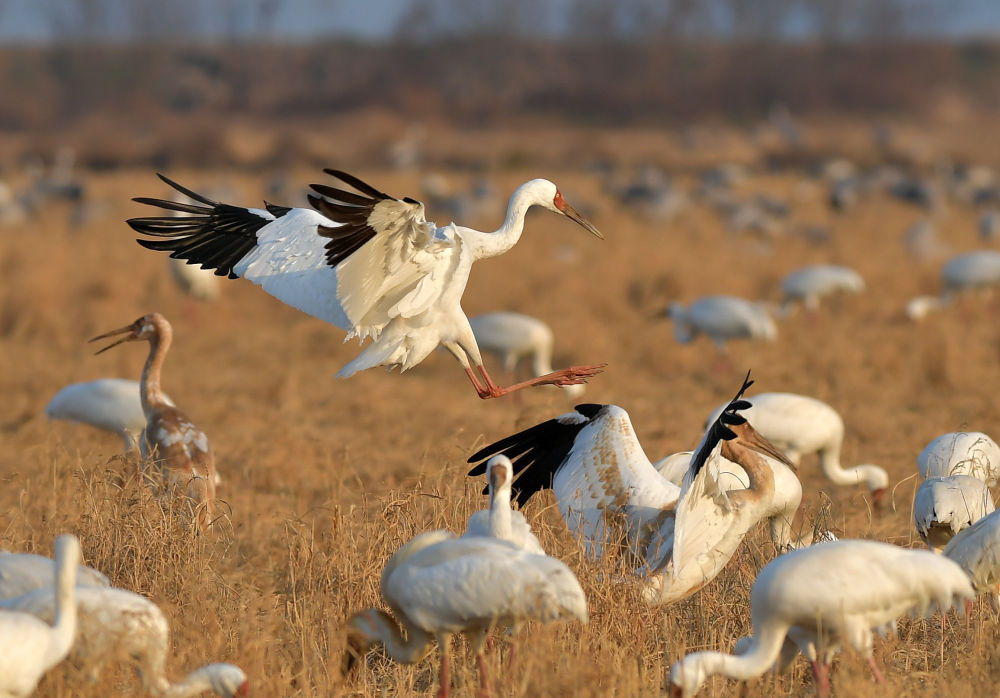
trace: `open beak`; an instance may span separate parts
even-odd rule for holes
[[[99,335],[87,341],[90,343],[103,339],[126,333],[128,334],[109,345],[95,352],[95,355],[99,354],[122,343],[133,340],[135,331],[135,325],[134,324]]]
[[[604,237],[596,227],[586,219],[567,202],[563,201],[563,204],[560,210],[568,217],[580,225],[588,231],[600,239],[604,239]]]

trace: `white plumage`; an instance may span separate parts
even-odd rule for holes
[[[357,613],[350,622],[348,642],[353,657],[362,654],[375,642],[381,641],[392,658],[403,663],[417,662],[429,652],[432,638],[437,637],[441,659],[441,696],[447,696],[449,683],[447,654],[449,635],[460,632],[468,634],[479,665],[483,692],[487,691],[488,682],[482,656],[482,647],[486,632],[495,625],[519,627],[526,620],[550,621],[576,619],[587,623],[588,616],[585,596],[575,576],[563,562],[547,556],[530,553],[509,542],[488,537],[454,538],[448,531],[433,531],[418,536],[400,548],[386,564],[381,577],[381,593],[396,617],[375,608]],[[397,622],[406,630],[404,637]]]
[[[158,606],[142,596],[122,589],[87,586],[78,586],[75,591],[78,614],[78,636],[69,655],[72,662],[87,669],[94,681],[99,677],[100,671],[108,661],[134,661],[145,687],[152,695],[167,698],[183,698],[211,690],[226,698],[249,695],[249,683],[243,671],[230,664],[210,664],[198,669],[176,684],[170,684],[165,675],[166,659],[169,646],[169,625]],[[0,601],[0,608],[18,611],[48,621],[54,614],[54,595],[51,587],[45,587],[15,598]]]
[[[146,426],[146,418],[142,408],[140,393],[140,385],[137,381],[117,378],[106,378],[68,385],[59,391],[46,406],[45,413],[49,418],[74,421],[118,434],[123,440],[126,452],[137,447],[139,436]],[[174,404],[168,395],[164,395],[165,400],[170,406]]]
[[[325,170],[361,193],[350,192],[324,185],[311,185],[320,196],[309,196],[314,210],[267,205],[266,210],[235,207],[214,202],[163,178],[168,184],[203,205],[144,198],[135,200],[165,209],[195,214],[187,217],[158,217],[131,219],[128,223],[139,232],[167,240],[138,240],[146,248],[171,252],[172,257],[191,261],[222,275],[246,278],[283,302],[347,331],[348,337],[373,338],[373,342],[337,374],[343,377],[381,364],[406,370],[421,362],[440,343],[461,363],[481,398],[496,397],[530,385],[578,383],[600,371],[600,366],[573,367],[506,388],[495,385],[483,366],[480,351],[460,303],[473,262],[504,253],[519,241],[527,209],[537,205],[567,216],[600,238],[600,232],[569,205],[552,182],[540,178],[521,185],[511,197],[504,225],[491,234],[453,224],[441,227],[425,220],[423,204],[410,198],[396,199],[341,171]]]
[[[841,466],[840,456],[844,434],[844,423],[839,414],[830,406],[816,398],[790,393],[762,393],[746,399],[752,404],[743,414],[763,437],[784,451],[790,461],[798,466],[803,456],[814,452],[818,454],[821,469],[830,480],[839,485],[852,485],[865,482],[876,504],[881,504],[889,483],[887,472],[878,465],[865,464],[846,469]],[[723,408],[719,407],[706,421],[711,422]]]
[[[820,299],[838,292],[858,293],[865,289],[864,281],[858,272],[848,267],[828,264],[820,264],[803,267],[787,275],[780,284],[783,296],[783,305],[787,308],[794,302],[801,302],[808,309],[818,309]]]
[[[0,599],[6,599],[22,595],[39,588],[52,586],[58,564],[51,559],[38,554],[0,552]],[[106,576],[90,567],[78,565],[76,584],[81,585],[106,587],[110,586],[110,582]]]
[[[16,612],[0,613],[0,698],[20,698],[31,694],[44,673],[57,664],[66,656],[74,642],[77,626],[77,614],[75,600],[75,576],[80,557],[79,541],[73,535],[65,534],[55,540],[56,572],[50,579],[49,595],[53,597],[53,611],[49,619],[51,625],[28,613]]]
[[[992,286],[1000,284],[1000,252],[993,250],[979,250],[958,255],[950,259],[942,266],[941,276],[945,294]]]
[[[716,295],[699,298],[686,307],[676,302],[671,304],[667,312],[674,322],[674,336],[679,343],[689,343],[699,332],[709,336],[719,350],[723,350],[727,341],[740,338],[773,341],[777,338],[777,326],[763,305],[732,296]]]
[[[913,513],[915,526],[922,540],[935,552],[941,552],[950,539],[959,532],[993,511],[995,507],[989,488],[982,480],[966,475],[959,474],[945,477],[933,476],[922,481],[915,495]]]
[[[513,468],[511,461],[505,456],[499,455],[490,459],[487,463],[486,470],[489,505],[487,509],[475,512],[468,520],[466,532],[462,536],[489,536],[514,543],[518,547],[532,553],[541,554],[545,553],[522,513],[511,509],[511,487]]]
[[[917,463],[921,477],[944,477],[959,474],[969,475],[985,482],[990,488],[996,485],[1000,476],[1000,446],[989,436],[980,432],[950,432],[937,437],[928,444],[918,456]]]
[[[675,695],[693,695],[710,676],[717,675],[743,680],[758,676],[774,665],[790,631],[808,653],[816,671],[820,692],[827,688],[825,662],[839,645],[848,644],[871,660],[873,644],[872,629],[882,632],[892,629],[897,618],[909,611],[924,615],[935,605],[943,612],[959,600],[973,597],[969,579],[960,567],[947,558],[924,551],[910,550],[875,541],[852,540],[827,543],[791,552],[772,561],[762,569],[750,592],[753,635],[743,655],[735,656],[717,652],[700,652],[686,656],[671,667],[670,680]]]
[[[554,343],[554,336],[550,327],[539,319],[515,312],[494,312],[480,315],[469,319],[477,343],[481,351],[492,353],[499,357],[505,370],[512,373],[523,359],[529,359],[532,376],[538,377],[553,372],[551,361]],[[585,383],[561,386],[569,400],[578,399],[585,392]]]
[[[980,519],[954,536],[944,548],[943,555],[956,562],[968,575],[977,594],[990,594],[989,599],[995,612],[1000,612],[1000,513],[995,511]]]

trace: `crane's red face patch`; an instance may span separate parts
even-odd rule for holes
[[[566,206],[567,204],[558,188],[554,197],[553,202],[554,206],[559,210],[565,212]]]

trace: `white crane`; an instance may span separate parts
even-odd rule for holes
[[[979,250],[958,255],[950,259],[942,266],[941,275],[945,296],[958,291],[964,291],[993,286],[1000,284],[1000,252],[993,250]]]
[[[162,366],[172,340],[172,327],[163,315],[152,312],[139,318],[129,325],[94,337],[91,342],[119,335],[125,335],[97,352],[99,354],[122,343],[132,341],[149,341],[150,348],[141,379],[141,400],[146,423],[140,443],[140,450],[144,463],[151,463],[169,491],[178,488],[189,496],[197,508],[197,519],[201,527],[209,527],[213,519],[216,480],[214,456],[204,432],[197,428],[186,414],[165,400],[160,384]]]
[[[512,312],[494,312],[471,317],[469,321],[477,343],[481,351],[495,354],[501,361],[504,369],[509,372],[513,372],[522,359],[529,358],[532,376],[538,377],[553,372],[551,360],[554,343],[553,332],[547,324],[540,320],[523,314]],[[571,400],[579,398],[585,392],[585,385],[581,383],[562,386],[567,398]]]
[[[92,680],[97,680],[104,665],[109,661],[130,661],[135,663],[146,690],[154,696],[165,698],[183,698],[200,694],[209,689],[226,698],[249,696],[249,682],[243,671],[234,665],[217,663],[200,667],[175,684],[166,679],[165,669],[169,643],[169,624],[158,606],[142,596],[122,589],[78,585],[74,591],[79,615],[77,637],[69,656],[71,661],[87,670]],[[0,601],[0,609],[17,611],[48,621],[55,611],[52,587],[44,587],[15,598]]]
[[[888,473],[878,465],[864,464],[845,469],[841,466],[840,457],[844,434],[844,423],[839,414],[829,405],[814,398],[794,393],[760,393],[746,400],[752,404],[743,414],[761,435],[782,450],[791,462],[798,466],[803,455],[817,452],[820,466],[827,478],[839,485],[852,485],[865,482],[876,505],[882,505],[889,482]],[[721,407],[708,418],[707,423],[714,421]]]
[[[524,551],[510,542],[487,537],[454,538],[448,531],[432,531],[418,536],[400,548],[386,564],[381,577],[381,592],[393,615],[378,609],[370,609],[356,613],[349,623],[347,668],[373,644],[380,641],[393,659],[403,663],[418,662],[430,651],[433,638],[437,637],[441,659],[439,697],[446,698],[449,692],[448,646],[451,633],[466,633],[479,664],[482,694],[488,693],[488,680],[482,649],[487,630],[497,625],[518,627],[527,619],[545,622],[576,619],[586,623],[588,619],[586,599],[577,579],[566,565],[557,559]]]
[[[720,351],[724,351],[726,342],[733,339],[742,338],[757,340],[774,341],[777,336],[777,326],[763,305],[732,296],[716,295],[699,298],[685,307],[676,301],[669,306],[667,313],[673,321],[675,339],[681,343],[689,343],[699,332],[709,336]]]
[[[49,418],[79,422],[117,434],[122,438],[126,452],[131,452],[138,447],[140,436],[146,425],[146,418],[142,408],[139,381],[116,378],[106,378],[85,382],[75,383],[62,388],[50,401],[44,411]],[[164,401],[169,405],[175,405],[169,396],[164,394]]]
[[[985,482],[977,478],[961,474],[942,477],[928,477],[922,481],[916,493],[913,506],[913,515],[915,526],[922,540],[933,552],[941,552],[950,539],[960,532],[996,509],[990,492]]]
[[[961,531],[952,538],[944,548],[943,555],[957,563],[968,575],[977,594],[989,594],[989,599],[994,611],[1000,613],[1000,515],[994,511]]]
[[[513,465],[507,456],[499,455],[490,459],[486,464],[487,490],[489,504],[487,509],[475,512],[468,520],[466,532],[462,536],[491,536],[498,539],[509,541],[529,552],[540,554],[546,554],[522,513],[511,509],[511,487],[513,471]]]
[[[51,625],[28,613],[0,613],[0,695],[4,698],[20,698],[32,694],[42,675],[65,658],[73,644],[77,628],[77,609],[75,601],[75,587],[76,573],[80,558],[80,548],[78,538],[65,533],[55,540],[56,571],[48,583],[54,584],[55,592],[49,591],[53,598],[53,611]]]
[[[53,560],[44,556],[30,553],[20,553],[0,552],[0,600],[22,595],[36,589],[52,585],[57,565]],[[107,587],[111,584],[106,576],[91,567],[79,565],[77,570],[76,585],[83,585]]]
[[[867,658],[877,678],[882,677],[872,657],[872,630],[885,631],[893,628],[896,619],[908,611],[924,614],[935,604],[943,613],[957,601],[973,597],[973,591],[965,572],[949,559],[926,551],[906,549],[877,541],[847,540],[817,545],[787,553],[770,562],[760,572],[752,588],[750,601],[753,636],[742,655],[736,656],[709,650],[688,655],[671,667],[670,678],[673,695],[693,696],[708,678],[716,674],[743,681],[760,675],[775,665],[789,632],[813,663],[819,695],[828,695],[829,689],[826,662],[839,645],[846,642]]]
[[[763,517],[768,518],[772,541],[779,552],[811,544],[812,536],[793,539],[792,532],[793,522],[802,500],[802,487],[797,475],[788,466],[765,457],[766,464],[771,468],[774,479],[774,491],[770,504],[764,512]],[[711,477],[717,481],[720,491],[727,492],[750,489],[750,478],[744,469],[720,455],[706,466],[712,468]],[[680,488],[694,452],[685,451],[673,454],[652,464],[661,475]],[[824,536],[833,536],[829,531]]]
[[[783,455],[751,429],[737,411],[749,405],[739,398],[750,384],[748,380],[724,413],[707,430],[680,488],[656,472],[644,453],[625,410],[614,405],[580,405],[573,411],[486,446],[470,457],[469,463],[498,454],[511,457],[516,475],[517,501],[522,504],[542,488],[553,488],[562,517],[572,532],[581,538],[590,556],[600,557],[608,540],[622,540],[622,552],[643,579],[644,596],[651,603],[669,603],[686,597],[714,578],[735,552],[748,529],[761,518],[770,505],[774,494],[774,475],[759,453],[787,462]],[[705,467],[718,453],[744,467],[751,485],[744,490],[725,494],[712,478],[713,467]],[[469,471],[470,475],[482,474],[485,465],[481,463]]]
[[[821,298],[840,292],[858,293],[866,289],[863,279],[857,271],[845,266],[826,264],[817,264],[803,267],[787,275],[781,282],[784,309],[788,311],[794,302],[800,302],[811,311],[817,309]]]
[[[328,173],[362,193],[349,192],[326,185],[311,185],[320,196],[308,197],[316,210],[266,205],[266,209],[241,208],[209,200],[161,176],[166,183],[203,205],[184,204],[140,197],[135,201],[193,216],[136,218],[127,221],[136,231],[167,240],[138,240],[142,246],[216,270],[216,274],[247,278],[277,299],[349,332],[347,336],[374,340],[361,354],[338,371],[341,378],[381,364],[406,370],[420,363],[440,343],[460,362],[481,398],[494,398],[532,385],[581,383],[601,370],[604,364],[568,368],[504,388],[497,386],[486,371],[474,336],[460,304],[473,262],[505,253],[516,244],[522,233],[525,215],[530,206],[540,206],[566,216],[600,238],[600,232],[571,206],[552,182],[539,178],[521,185],[510,199],[504,224],[491,234],[453,224],[439,227],[425,220],[423,205],[412,198],[396,199],[343,172],[327,169]]]
[[[922,478],[935,477],[945,477],[958,474],[965,474],[982,480],[990,487],[995,486],[1000,478],[1000,447],[990,436],[980,432],[950,432],[937,437],[928,444],[919,455],[917,461],[918,469]]]

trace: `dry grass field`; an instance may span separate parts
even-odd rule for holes
[[[150,170],[94,174],[87,180],[93,197],[108,204],[103,215],[78,228],[68,227],[68,208],[53,204],[28,225],[0,228],[0,547],[50,554],[54,535],[67,530],[80,536],[86,562],[160,605],[171,622],[173,648],[167,671],[175,679],[210,661],[231,661],[247,671],[256,696],[430,696],[436,689],[436,654],[413,666],[398,666],[377,650],[347,679],[340,674],[346,620],[357,610],[379,604],[378,577],[387,557],[414,534],[441,526],[461,532],[470,513],[485,506],[481,479],[467,479],[465,459],[482,444],[567,411],[570,406],[556,389],[535,389],[499,400],[480,401],[453,358],[441,351],[404,376],[373,369],[343,381],[333,374],[359,351],[339,330],[283,305],[244,281],[227,281],[217,303],[196,305],[173,286],[164,257],[138,247],[123,218],[145,214],[129,197],[168,193]],[[822,515],[841,537],[873,538],[919,548],[911,517],[917,454],[935,435],[963,428],[994,432],[1000,419],[1000,309],[995,298],[969,297],[916,325],[902,315],[907,298],[938,291],[940,259],[915,263],[900,242],[905,229],[926,213],[879,193],[845,214],[830,213],[820,183],[802,183],[799,173],[757,174],[738,186],[740,193],[769,192],[789,198],[795,221],[831,225],[832,239],[823,245],[789,234],[770,240],[726,231],[724,221],[702,204],[689,207],[668,223],[649,223],[620,208],[581,166],[518,167],[516,160],[492,176],[504,199],[522,180],[548,176],[606,235],[601,242],[551,213],[531,214],[518,247],[474,268],[463,305],[469,315],[505,308],[544,318],[556,331],[556,366],[607,361],[607,372],[592,380],[584,400],[626,407],[651,459],[698,444],[705,415],[734,393],[748,368],[757,382],[750,392],[787,391],[817,396],[839,409],[847,425],[844,463],[880,463],[892,476],[892,507],[874,511],[864,489],[832,487],[811,457],[803,463],[803,527]],[[774,553],[762,523],[719,578],[686,601],[664,608],[647,608],[631,589],[600,582],[610,571],[585,560],[546,492],[524,511],[549,553],[565,560],[578,575],[590,602],[590,625],[528,626],[516,638],[497,641],[501,656],[518,643],[515,667],[490,655],[497,696],[644,696],[662,693],[670,665],[689,650],[726,649],[749,628],[748,593],[756,572]],[[155,310],[171,319],[176,337],[164,369],[164,388],[208,435],[216,453],[224,518],[210,536],[196,536],[138,485],[113,435],[44,417],[48,399],[67,383],[111,376],[138,378],[147,347],[131,343],[96,357],[85,340]],[[939,619],[902,621],[897,638],[875,641],[889,689],[875,685],[863,660],[848,652],[837,660],[832,683],[839,696],[995,696],[1000,660],[998,625],[987,604],[978,601],[968,633],[960,622],[941,630]],[[782,320],[776,343],[734,343],[722,358],[705,337],[682,347],[659,312],[670,302],[718,292],[777,301],[779,279],[797,266],[818,262],[842,263],[860,270],[869,289]],[[109,666],[94,685],[69,666],[44,677],[38,696],[136,695],[141,687],[129,666]],[[592,147],[656,159],[656,142],[643,134],[606,134],[519,146],[549,164]],[[737,684],[714,678],[701,695],[802,695],[813,691],[808,665],[800,659],[791,673]],[[264,198],[262,173],[171,170],[168,175],[195,189],[226,181],[251,205]],[[977,248],[976,210],[951,203],[933,216],[941,237],[957,252]],[[418,174],[360,167],[356,173],[389,193],[419,195]],[[477,691],[475,663],[456,639],[453,690],[460,697]],[[320,172],[296,168],[288,174],[293,187],[323,180]],[[492,230],[500,215],[488,221],[459,221]]]

